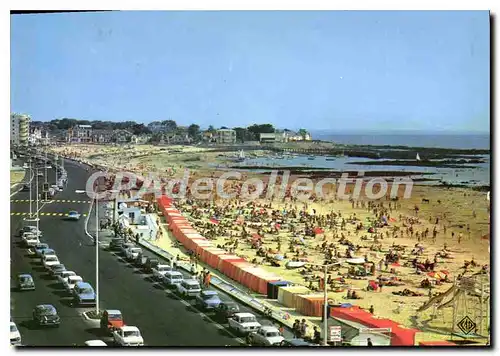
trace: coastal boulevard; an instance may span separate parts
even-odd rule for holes
[[[244,340],[230,332],[225,321],[216,322],[210,314],[203,313],[192,306],[192,302],[182,300],[159,285],[152,283],[150,277],[106,249],[107,240],[99,244],[99,297],[100,309],[119,309],[123,314],[125,324],[139,327],[146,346],[238,346],[244,344]],[[16,236],[29,212],[29,192],[20,192],[11,197],[11,318],[18,325],[22,338],[22,344],[28,346],[64,346],[83,345],[86,340],[100,339],[111,345],[111,336],[101,335],[98,321],[86,319],[82,314],[93,309],[71,307],[70,299],[60,284],[46,274],[42,265],[31,256],[26,248],[19,245],[20,238]],[[88,214],[91,205],[87,196],[74,191],[84,189],[89,174],[84,166],[73,161],[65,160],[65,168],[68,174],[67,186],[54,197],[54,201],[45,204],[40,201],[40,229],[43,234],[41,241],[46,243],[53,249],[67,270],[74,271],[95,288],[95,247],[93,241],[85,232],[85,216],[76,221],[66,221],[62,215],[74,209],[81,214]],[[32,309],[39,304],[53,304],[61,317],[60,328],[46,329],[34,328],[32,321]],[[19,273],[32,273],[37,290],[20,292],[16,290],[16,278]],[[92,235],[95,230],[95,212],[93,209],[88,230]],[[55,181],[55,169],[51,169],[48,175],[48,183]],[[260,323],[267,326],[273,323],[256,314]],[[231,300],[230,296],[218,291],[222,300]],[[240,312],[253,312],[248,308],[240,304]],[[144,251],[144,257],[154,256],[148,251]],[[284,337],[291,337],[290,331],[286,331]]]

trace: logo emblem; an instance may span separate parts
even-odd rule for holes
[[[475,323],[467,316],[466,316],[457,324],[458,328],[465,334],[469,334],[472,331],[476,329],[476,323]]]

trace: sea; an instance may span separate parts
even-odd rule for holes
[[[267,167],[274,169],[281,167],[324,168],[339,171],[405,171],[418,173],[412,178],[426,178],[432,180],[418,184],[434,184],[438,185],[444,182],[451,184],[462,184],[468,186],[479,186],[490,185],[490,154],[472,155],[471,158],[482,158],[485,163],[471,164],[475,168],[451,168],[435,167],[380,165],[376,166],[357,164],[362,161],[369,162],[373,159],[353,157],[337,157],[333,160],[323,156],[317,156],[312,159],[306,156],[296,156],[283,159],[277,159],[270,157],[248,158],[238,165],[246,166]],[[451,133],[439,134],[422,134],[404,133],[398,134],[362,133],[351,134],[345,133],[333,133],[329,132],[317,133],[312,132],[313,139],[331,141],[340,144],[367,145],[381,145],[419,147],[465,149],[490,149],[490,134],[455,134]],[[257,167],[254,171],[260,171]]]
[[[313,139],[335,142],[341,144],[366,145],[383,145],[400,146],[421,147],[440,148],[463,149],[490,149],[490,144],[491,138],[489,134],[483,134],[463,133],[459,134],[453,133],[393,133],[392,134],[367,132],[363,133],[337,133],[325,131],[319,131],[317,132],[311,131]]]

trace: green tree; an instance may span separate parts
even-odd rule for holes
[[[254,134],[246,129],[247,128],[238,127],[234,128],[234,129],[236,133],[236,137],[237,141],[242,142],[250,141],[255,140]]]
[[[188,128],[188,136],[194,139],[196,139],[199,137],[200,133],[200,129],[199,125],[195,124],[191,124]]]
[[[298,130],[298,134],[302,137],[303,140],[305,140],[307,134],[307,130],[306,130],[302,128]]]
[[[166,133],[167,132],[172,132],[176,130],[177,128],[177,123],[173,120],[165,120],[161,122],[164,127]]]

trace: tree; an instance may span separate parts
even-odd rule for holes
[[[246,129],[247,128],[238,127],[234,128],[234,129],[236,133],[236,140],[240,142],[243,142],[255,140],[254,134]]]
[[[150,129],[148,128],[143,124],[134,124],[131,128],[132,133],[135,135],[147,134],[151,133]]]
[[[253,134],[254,138],[254,139],[258,140],[260,136],[260,133],[272,133],[276,132],[272,124],[261,124],[259,125],[255,124],[248,127],[247,130]]]
[[[172,132],[176,130],[177,128],[177,123],[173,120],[166,120],[161,122],[164,128],[164,131],[167,132]]]
[[[304,141],[305,139],[307,134],[307,130],[301,128],[301,129],[298,130],[298,134],[301,136]]]
[[[207,131],[212,133],[216,131],[213,125],[209,125],[208,129],[207,130]]]
[[[196,139],[199,137],[200,133],[200,129],[199,125],[195,124],[191,124],[188,128],[188,136],[194,139]]]

